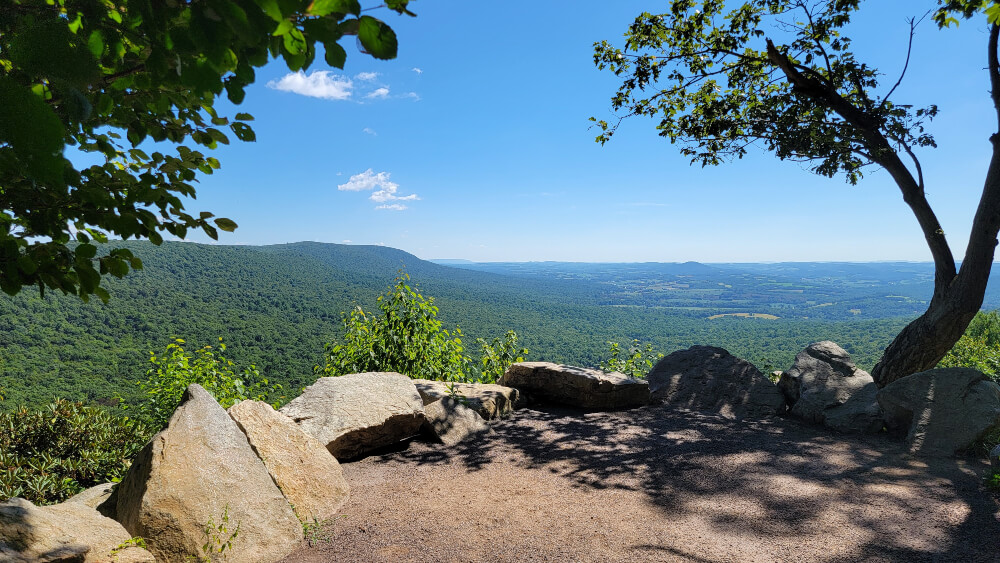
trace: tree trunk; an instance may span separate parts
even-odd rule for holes
[[[882,357],[873,370],[872,375],[878,387],[883,387],[893,381],[911,374],[934,368],[961,337],[981,306],[985,291],[985,281],[981,291],[964,291],[964,284],[955,283],[950,291],[933,298],[926,312],[904,328],[885,350]],[[988,263],[983,279],[988,279],[990,267]],[[961,281],[956,277],[955,282]]]

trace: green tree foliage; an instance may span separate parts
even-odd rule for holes
[[[243,142],[256,140],[249,114],[236,113],[233,119],[217,114],[215,104],[224,91],[230,102],[240,104],[259,67],[280,56],[291,71],[310,67],[321,47],[327,64],[343,69],[346,53],[339,40],[354,35],[366,53],[380,60],[396,57],[397,37],[385,23],[363,12],[359,0],[209,0],[194,2],[147,0],[11,0],[0,3],[0,172],[0,289],[14,295],[24,286],[35,285],[87,297],[93,293],[106,300],[109,294],[100,284],[103,275],[121,277],[143,264],[128,248],[117,247],[100,257],[93,242],[106,242],[109,237],[145,238],[159,245],[163,232],[182,238],[191,230],[201,230],[211,237],[236,228],[234,221],[207,213],[186,213],[182,198],[193,198],[198,174],[211,174],[221,164],[192,146],[210,149],[230,142],[230,134]],[[172,144],[174,150],[147,152],[139,147],[147,140]],[[408,0],[386,0],[385,7],[408,16]],[[88,156],[76,161],[100,161],[80,168],[66,156],[67,149]]]
[[[193,354],[183,350],[184,340],[178,339],[168,345],[164,354],[158,356],[154,353],[150,354],[150,361],[154,366],[147,371],[147,380],[136,382],[144,399],[136,409],[136,416],[157,430],[165,427],[169,419],[180,403],[185,389],[193,383],[204,387],[225,409],[242,400],[251,399],[266,401],[275,397],[282,390],[280,385],[272,385],[252,364],[239,373],[234,362],[221,355],[227,348],[220,337],[217,351],[211,346],[200,347]]]
[[[609,349],[607,359],[600,364],[600,368],[607,372],[619,372],[631,377],[645,378],[657,361],[665,356],[661,353],[654,353],[652,344],[648,343],[643,346],[638,339],[633,339],[627,350],[622,348],[618,342],[608,342]]]
[[[512,362],[521,361],[528,350],[518,348],[518,339],[515,331],[508,331],[502,340],[498,338],[489,343],[480,338],[478,342],[482,350],[482,358],[478,364],[464,353],[461,330],[457,327],[452,331],[443,328],[443,323],[437,317],[439,309],[434,304],[434,298],[425,296],[409,285],[410,275],[401,272],[387,293],[376,298],[380,315],[364,311],[360,306],[343,315],[344,334],[343,341],[330,343],[326,346],[324,365],[314,368],[317,373],[326,376],[333,376],[374,371],[394,371],[411,377],[445,381],[495,382]]]
[[[965,333],[952,349],[939,363],[939,367],[966,367],[973,368],[990,375],[996,380],[1000,371],[1000,311],[994,310],[987,312],[980,312],[969,325]]]
[[[594,64],[624,79],[610,103],[618,115],[611,121],[590,118],[602,129],[597,141],[608,142],[623,119],[633,116],[653,117],[660,135],[681,146],[680,152],[705,167],[743,156],[754,146],[774,153],[778,158],[804,162],[817,174],[832,177],[842,173],[852,185],[860,180],[866,167],[877,166],[889,172],[918,221],[935,263],[935,291],[926,313],[907,325],[887,349],[871,373],[880,386],[912,373],[933,367],[946,354],[981,307],[993,259],[1000,222],[1000,145],[994,142],[992,161],[960,270],[926,196],[923,172],[916,152],[936,144],[924,126],[939,113],[935,105],[919,108],[891,100],[903,77],[881,85],[878,70],[860,61],[843,31],[860,8],[861,0],[748,0],[740,3],[717,0],[671,0],[663,14],[642,13],[626,32],[624,49],[603,41],[595,44]],[[990,31],[983,55],[993,87],[992,100],[1000,108],[1000,61],[998,57],[1000,9],[994,0],[940,0],[934,18],[940,26],[958,23],[956,17],[982,16]],[[917,22],[911,19],[910,47]]]
[[[152,434],[152,428],[129,418],[112,416],[98,408],[64,400],[58,400],[45,408],[34,410],[22,407],[12,412],[0,414],[0,501],[19,496],[37,504],[50,504],[62,501],[86,488],[110,481],[118,481],[123,477],[136,453],[141,449]]]

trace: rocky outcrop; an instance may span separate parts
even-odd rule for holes
[[[447,446],[453,446],[459,443],[482,435],[491,432],[491,428],[479,413],[449,396],[424,406],[426,420],[425,429],[436,437]]]
[[[418,433],[424,420],[423,403],[412,381],[404,375],[390,372],[370,372],[366,373],[321,378],[305,389],[301,395],[280,409],[281,413],[292,419],[307,433],[315,438],[340,460],[347,460],[394,443]]]
[[[110,497],[116,484],[114,483],[105,483],[88,488],[70,498],[65,502],[74,502],[83,504],[91,508],[96,508]]]
[[[456,393],[466,405],[477,411],[484,420],[502,419],[511,415],[516,408],[521,408],[523,401],[518,390],[511,387],[493,384],[450,383],[416,378],[413,382],[417,389],[425,406],[451,395],[448,386],[453,385]]]
[[[950,456],[975,444],[984,434],[1000,427],[1000,387],[981,372],[967,368],[945,368],[925,371],[896,380],[877,392],[877,399],[885,414],[885,421],[890,430],[906,434],[906,440],[911,453],[927,456]]]
[[[752,364],[731,354],[723,348],[707,346],[694,346],[686,350],[679,350],[659,360],[647,376],[652,397],[669,404],[690,409],[712,411],[731,418],[753,418],[777,415],[785,411],[785,400],[780,390]]]
[[[117,522],[100,514],[92,508],[81,502],[70,502],[49,506],[36,506],[27,500],[15,498],[0,504],[0,561],[11,563],[32,563],[56,561],[96,563],[104,563],[113,561],[125,563],[154,562],[153,556],[143,548],[123,545],[130,540],[130,534]]]
[[[271,476],[300,519],[305,522],[321,521],[334,516],[348,498],[349,488],[338,462],[321,443],[306,433],[290,419],[263,402],[247,400],[234,405],[227,411],[247,437],[254,451],[263,462]]]
[[[235,563],[278,560],[295,548],[303,538],[302,526],[260,459],[255,455],[242,431],[210,394],[198,385],[190,385],[165,429],[144,447],[106,504],[114,502],[117,518],[131,535],[145,538],[147,547],[159,561],[180,562],[204,555],[201,547],[208,541],[217,539],[225,542],[237,528],[239,533],[227,551],[229,561]],[[210,523],[226,529],[207,538],[206,526]]]
[[[535,398],[581,408],[599,410],[610,410],[630,408],[648,404],[650,400],[649,385],[646,381],[615,372],[606,373],[600,370],[562,365],[546,362],[523,362],[511,365],[505,373],[500,383],[505,386],[512,387]]]
[[[882,418],[874,396],[875,389],[872,377],[866,372],[857,368],[846,351],[832,341],[822,341],[810,345],[796,356],[793,366],[781,374],[778,384],[789,405],[791,414],[808,421],[825,425],[843,432],[878,432],[882,427]]]

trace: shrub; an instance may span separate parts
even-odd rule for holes
[[[973,368],[988,374],[997,381],[1000,370],[1000,311],[979,312],[968,327],[965,333],[948,354],[939,362],[939,367],[966,367]]]
[[[36,504],[50,504],[60,502],[90,486],[122,479],[136,453],[143,447],[153,433],[151,428],[132,419],[111,415],[99,408],[59,399],[42,410],[31,410],[23,406],[13,412],[0,414],[0,499],[22,497]]]
[[[241,400],[252,399],[266,401],[275,396],[281,389],[280,385],[271,385],[267,379],[262,377],[254,364],[238,373],[234,362],[221,355],[227,348],[220,337],[217,351],[211,346],[204,346],[192,354],[184,351],[185,340],[177,339],[167,346],[165,353],[159,356],[151,352],[150,362],[155,366],[147,371],[147,379],[137,383],[146,401],[135,407],[125,405],[126,409],[136,408],[136,416],[158,430],[165,427],[170,417],[179,405],[185,390],[190,384],[198,384],[205,388],[225,409]]]
[[[483,339],[477,339],[482,351],[482,358],[478,363],[464,353],[461,330],[457,327],[452,331],[447,330],[437,318],[438,311],[433,297],[425,296],[409,285],[410,276],[401,272],[390,289],[376,300],[380,315],[364,311],[360,306],[343,316],[344,334],[343,341],[330,343],[325,346],[324,365],[314,368],[318,375],[333,376],[374,371],[393,371],[412,377],[455,382],[496,381],[512,361],[522,361],[527,349],[517,349],[517,334],[509,330],[503,339],[494,339],[491,344]]]
[[[653,366],[655,362],[665,356],[661,353],[653,354],[652,349],[652,344],[647,343],[643,347],[638,340],[633,340],[626,352],[618,342],[608,342],[609,348],[609,356],[607,361],[601,363],[600,368],[605,371],[616,371],[631,377],[645,378]]]

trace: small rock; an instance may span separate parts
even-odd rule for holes
[[[323,377],[305,389],[301,395],[278,410],[293,420],[306,432],[318,440],[339,460],[351,459],[379,448],[393,444],[418,433],[424,421],[423,402],[412,381],[404,375],[390,372],[370,372],[336,377]]]
[[[502,377],[501,385],[516,388],[523,392],[541,399],[581,408],[599,410],[611,410],[635,407],[650,403],[649,385],[646,381],[615,372],[606,373],[601,370],[562,365],[546,362],[523,362],[511,365]]]
[[[334,516],[349,498],[349,487],[344,477],[339,463],[321,443],[307,434],[289,418],[276,411],[267,403],[247,400],[239,402],[228,409],[230,415],[247,437],[254,451],[263,462],[274,481],[294,509],[299,519],[305,522],[321,521]]]
[[[128,547],[115,554],[111,553],[130,540],[130,534],[117,522],[100,514],[92,508],[81,502],[69,502],[48,506],[36,506],[25,499],[14,498],[0,504],[0,561],[11,563],[65,562],[106,563],[112,561],[153,563],[153,555],[139,547]]]
[[[425,406],[451,395],[448,386],[453,385],[456,393],[485,420],[492,420],[505,418],[511,415],[515,409],[522,407],[523,401],[518,390],[513,388],[494,384],[446,383],[448,382],[420,379],[414,379],[413,382],[417,389]]]
[[[424,407],[426,420],[425,427],[428,431],[436,436],[447,446],[453,446],[459,443],[492,431],[489,425],[477,412],[451,397],[446,397]]]
[[[771,416],[783,413],[785,409],[785,400],[780,390],[752,364],[731,354],[723,348],[707,346],[694,346],[688,349],[676,351],[661,359],[647,375],[653,399],[661,399],[665,403],[695,410],[707,410],[732,418],[759,417]]]
[[[105,483],[88,488],[81,492],[66,500],[66,502],[72,502],[81,503],[92,508],[96,508],[110,497],[116,484],[114,483]]]
[[[791,407],[789,413],[810,422],[823,424],[844,432],[876,432],[882,428],[882,418],[872,390],[873,378],[865,371],[857,368],[846,351],[832,341],[822,341],[810,345],[796,356],[793,366],[781,375],[778,385]],[[832,419],[827,423],[828,415]]]
[[[885,414],[886,425],[892,430],[907,432],[906,440],[911,453],[927,456],[950,456],[973,445],[988,432],[1000,427],[1000,387],[981,372],[967,368],[944,368],[925,371],[898,379],[878,391],[877,399]]]

